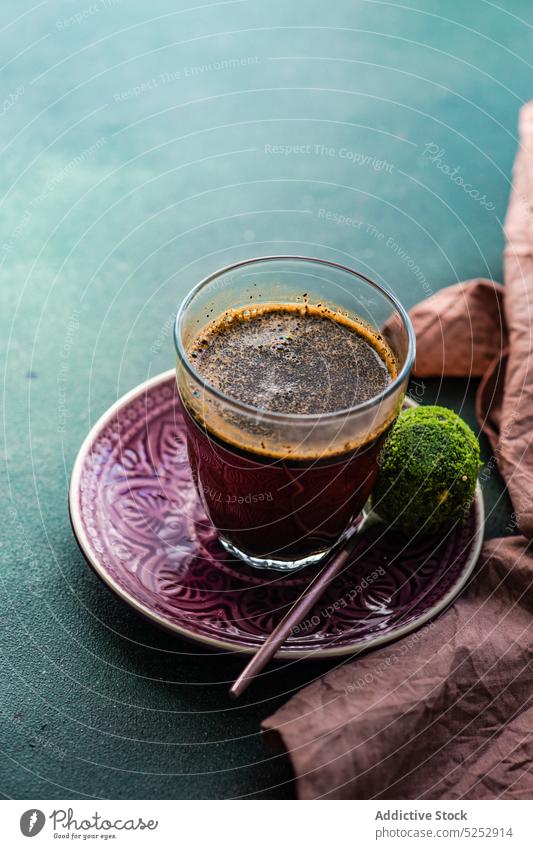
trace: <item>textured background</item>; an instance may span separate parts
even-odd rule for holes
[[[182,294],[208,272],[231,261],[262,253],[309,253],[351,264],[394,289],[408,307],[442,286],[479,274],[501,280],[502,229],[516,140],[517,109],[533,94],[531,50],[533,11],[528,0],[510,0],[505,10],[490,2],[315,0],[244,0],[191,4],[190,0],[38,2],[3,0],[0,12],[1,100],[0,338],[4,384],[0,612],[2,679],[0,793],[15,798],[154,798],[292,796],[289,765],[259,735],[259,722],[301,685],[328,667],[317,664],[273,668],[238,706],[227,701],[227,685],[243,664],[240,658],[213,655],[157,632],[114,599],[87,568],[71,534],[66,507],[68,480],[75,454],[88,428],[116,398],[146,378],[173,365],[171,321]],[[465,381],[427,382],[423,400],[448,403],[473,423],[473,388]],[[513,532],[509,506],[495,472],[484,476],[489,536]]]

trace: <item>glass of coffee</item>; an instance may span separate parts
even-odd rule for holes
[[[219,271],[197,285],[184,300],[176,318],[177,381],[186,424],[189,459],[197,491],[224,547],[250,566],[290,571],[321,560],[343,537],[360,514],[372,490],[377,473],[379,448],[400,410],[415,352],[414,332],[407,314],[395,296],[363,275],[333,262],[303,257],[279,256],[246,260]]]

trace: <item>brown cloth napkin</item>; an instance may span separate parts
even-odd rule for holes
[[[296,695],[262,725],[266,731],[279,735],[293,763],[299,798],[460,799],[533,798],[533,494],[533,369],[529,369],[533,342],[533,103],[529,102],[520,112],[520,147],[513,170],[513,186],[505,227],[505,288],[489,280],[477,279],[446,288],[411,310],[417,341],[416,376],[481,376],[477,397],[477,413],[480,425],[488,435],[498,467],[506,481],[521,535],[486,542],[468,589],[448,612],[413,635],[334,669]]]

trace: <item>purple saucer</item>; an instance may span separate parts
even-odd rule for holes
[[[189,470],[183,423],[178,402],[174,370],[147,381],[120,399],[95,424],[80,449],[72,474],[69,497],[70,518],[81,550],[99,577],[121,598],[141,614],[168,630],[216,648],[251,653],[261,644],[316,571],[309,567],[289,577],[248,568],[223,551],[198,499]],[[369,530],[362,540],[357,559],[334,582],[304,623],[287,641],[276,657],[287,658],[345,655],[379,645],[411,632],[446,608],[464,586],[476,562],[482,542],[483,502],[480,487],[466,524],[441,540],[408,545],[394,533],[379,526]]]

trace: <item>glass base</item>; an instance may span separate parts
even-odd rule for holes
[[[238,558],[248,565],[256,569],[280,571],[281,572],[295,572],[307,566],[319,563],[323,559],[330,553],[335,546],[325,549],[321,551],[296,560],[279,560],[267,557],[255,557],[240,550],[219,533],[218,539],[227,552]]]

